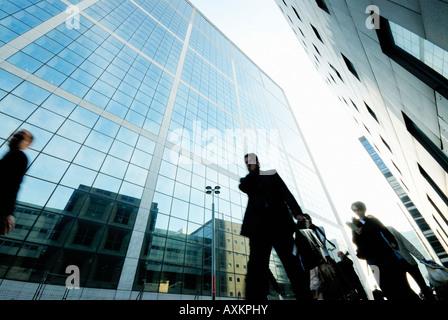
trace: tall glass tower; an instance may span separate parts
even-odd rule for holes
[[[205,298],[211,297],[211,265],[215,257],[217,297],[243,299],[248,250],[248,240],[239,234],[247,199],[238,189],[239,178],[245,175],[244,153],[257,152],[263,169],[276,168],[300,204],[343,250],[352,250],[344,233],[282,89],[251,61],[248,57],[186,0],[46,0],[3,0],[0,9],[0,150],[3,155],[7,150],[7,139],[19,128],[29,129],[36,139],[28,151],[29,166],[19,193],[16,211],[16,227],[9,235],[0,237],[0,299],[176,299],[182,296]],[[281,286],[288,290],[288,280],[274,252],[271,269]],[[79,289],[67,289],[68,276],[79,277]],[[213,197],[205,193],[205,186],[220,186],[220,194]],[[69,266],[77,266],[80,274],[71,274]],[[212,200],[216,213],[212,221]]]

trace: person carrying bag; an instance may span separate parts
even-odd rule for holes
[[[322,243],[311,229],[305,228],[299,224],[295,233],[295,241],[293,254],[295,255],[300,262],[305,272],[305,277],[314,299],[321,299],[324,279],[323,275],[320,269],[320,267],[326,264],[327,260],[323,251],[323,245]]]
[[[431,285],[434,286],[437,295],[437,299],[443,301],[448,301],[448,268],[442,266],[438,264],[432,260],[421,260],[420,262],[425,265],[428,272],[428,278]]]

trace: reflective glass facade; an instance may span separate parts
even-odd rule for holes
[[[29,166],[20,190],[16,212],[16,228],[8,235],[0,238],[0,299],[60,298],[65,295],[68,299],[135,299],[178,298],[182,295],[207,297],[211,295],[212,200],[215,204],[217,297],[243,299],[249,242],[239,234],[247,198],[238,188],[239,179],[246,174],[243,156],[247,152],[257,152],[263,169],[276,168],[305,211],[311,213],[316,224],[324,225],[329,239],[336,239],[342,250],[347,248],[343,233],[282,89],[189,3],[183,0],[118,0],[50,1],[2,1],[0,11],[0,150],[2,155],[8,150],[7,140],[19,127],[33,132],[35,141],[27,152]],[[66,267],[74,264],[80,269],[80,289],[66,292]],[[288,280],[277,257],[273,252],[271,270],[287,292]],[[204,193],[207,185],[221,187],[221,193],[213,197]]]
[[[427,40],[393,22],[389,22],[391,31],[395,44],[421,61],[446,78],[448,78],[448,52]]]

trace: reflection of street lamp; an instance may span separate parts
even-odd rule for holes
[[[206,186],[206,194],[212,194],[212,264],[211,269],[212,278],[211,276],[212,292],[212,300],[215,300],[216,296],[216,286],[215,255],[215,224],[214,203],[214,194],[219,194],[220,192],[220,186],[216,186],[212,190],[212,186]]]

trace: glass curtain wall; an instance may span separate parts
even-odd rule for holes
[[[9,280],[1,284],[2,299],[14,297],[12,282],[65,285],[67,265],[79,266],[81,289],[97,288],[123,292],[160,293],[209,296],[211,285],[212,196],[205,193],[205,186],[220,186],[221,193],[215,196],[217,295],[230,298],[244,297],[248,250],[248,240],[239,234],[247,198],[238,188],[239,178],[246,174],[243,157],[246,152],[257,152],[263,169],[276,168],[304,210],[321,217],[331,238],[343,238],[334,214],[282,89],[209,21],[188,2],[181,0],[103,0],[67,1],[3,0],[0,11],[0,151],[3,156],[8,150],[7,141],[16,130],[23,128],[32,132],[36,140],[27,151],[29,165],[18,196],[15,228],[9,235],[0,237],[0,279]],[[288,289],[288,280],[277,257],[273,252],[271,268],[281,285]],[[102,290],[94,292],[99,298],[106,297]]]

